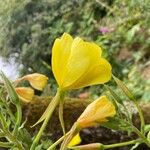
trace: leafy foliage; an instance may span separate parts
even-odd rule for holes
[[[97,30],[94,26],[93,22],[96,15],[97,9],[101,10],[100,8],[95,9],[97,3],[91,2],[87,2],[83,0],[79,2],[62,0],[64,1],[49,1],[31,0],[20,10],[14,10],[11,15],[9,23],[7,25],[6,31],[7,37],[7,41],[4,41],[2,48],[3,50],[3,55],[7,57],[13,55],[16,59],[18,63],[23,64],[22,73],[33,72],[47,72],[47,68],[45,67],[44,62],[50,64],[50,56],[51,52],[50,49],[52,46],[53,40],[64,32],[70,32],[74,34],[83,36],[87,37],[89,34],[94,36],[96,34]],[[84,9],[82,8],[84,5]]]

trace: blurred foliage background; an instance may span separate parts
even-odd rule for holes
[[[134,93],[139,100],[150,101],[150,4],[149,0],[41,0],[0,0],[0,55],[9,60],[10,57],[13,57],[18,65],[20,75],[36,72],[43,73],[49,76],[50,79],[51,89],[56,88],[51,69],[51,49],[55,38],[61,36],[63,32],[67,32],[74,36],[79,36],[87,40],[96,42],[103,50],[103,54],[111,63],[113,67],[113,73],[118,77],[123,80]],[[88,92],[90,96],[95,97],[103,91],[102,86],[94,86],[83,90],[79,90],[74,93],[70,92],[73,97],[83,92]],[[115,89],[114,83],[108,83]]]

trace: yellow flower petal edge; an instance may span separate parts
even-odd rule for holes
[[[28,80],[32,87],[38,90],[41,90],[41,92],[46,85],[48,80],[48,77],[42,74],[36,73],[31,74],[27,75],[21,78],[24,80]]]
[[[81,143],[81,138],[79,134],[78,132],[78,134],[74,136],[68,145],[70,147],[77,145]]]
[[[70,56],[72,41],[73,43],[73,39],[69,34],[65,33],[64,33],[60,39],[57,38],[54,43],[52,50],[52,70],[59,85],[63,84],[62,83],[63,74],[66,67],[66,65],[68,62],[69,56]]]
[[[52,69],[55,77],[60,88],[65,89],[75,89],[87,86],[98,84],[102,84],[109,81],[111,77],[111,66],[108,61],[101,57],[102,51],[100,47],[94,43],[90,42],[86,42],[82,40],[82,39],[78,37],[74,39],[68,34],[64,33],[60,39],[56,39],[53,46],[52,51]]]
[[[86,73],[85,71],[85,74],[81,77],[74,83],[68,86],[68,88],[72,89],[72,88],[76,89],[77,88],[81,88],[87,86],[99,84],[102,84],[110,80],[111,78],[111,66],[106,59],[102,58],[100,58],[99,63],[92,66],[91,67]]]
[[[103,123],[108,121],[107,117],[113,117],[116,113],[115,107],[111,101],[105,96],[102,96],[96,100],[90,104],[89,104],[85,110],[78,119],[77,122],[81,127],[82,128],[83,128],[99,124],[99,123]]]
[[[30,102],[33,98],[34,94],[34,90],[30,88],[24,87],[19,87],[15,88],[15,89],[20,99],[24,101],[25,102]]]

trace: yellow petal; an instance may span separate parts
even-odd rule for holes
[[[53,72],[58,84],[59,84],[60,87],[62,85],[62,81],[63,75],[65,71],[67,62],[68,62],[69,57],[71,49],[71,46],[73,41],[72,37],[69,34],[65,33],[64,33],[62,37],[60,38],[62,39],[56,39],[53,46],[52,51],[52,68]]]
[[[34,94],[34,90],[30,88],[24,87],[19,87],[15,88],[15,89],[20,99],[26,102],[30,102],[33,98]]]
[[[100,58],[98,62],[93,61],[87,72],[85,72],[85,74],[80,77],[82,78],[80,78],[74,83],[67,88],[74,89],[83,87],[88,86],[99,84],[102,84],[108,82],[111,78],[111,66],[107,60],[103,58]],[[94,63],[96,64],[93,64]]]
[[[77,145],[81,143],[81,139],[79,133],[77,135],[73,137],[73,138],[68,145],[69,147]]]
[[[46,86],[48,78],[48,77],[45,76],[45,75],[37,73],[33,73],[35,74],[30,74],[23,77],[22,79],[27,80],[28,80],[32,87],[38,90],[44,90],[42,89]]]
[[[77,121],[80,125],[80,126],[84,128],[85,127],[87,127],[95,125],[99,123],[102,123],[107,121],[107,117],[113,117],[116,113],[115,107],[111,101],[109,100],[108,99],[106,96],[103,96],[99,98],[90,104],[88,106],[78,119]]]
[[[65,89],[75,89],[87,86],[98,84],[102,84],[110,80],[111,76],[111,66],[108,61],[101,57],[102,50],[99,46],[95,44],[90,42],[86,42],[79,38],[78,37],[73,40],[71,36],[65,32],[61,38],[62,39],[56,39],[54,43],[54,45],[52,49],[52,69],[55,77],[60,88]]]
[[[90,69],[91,64],[95,64],[93,63],[99,61],[101,55],[101,51],[100,47],[93,43],[84,42],[83,40],[79,38],[75,38],[72,45],[71,50],[70,56],[68,60],[68,63],[66,67],[67,68],[65,73],[63,87],[65,88],[69,88],[75,83]]]

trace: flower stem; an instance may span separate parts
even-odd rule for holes
[[[143,114],[140,107],[139,106],[136,100],[133,101],[138,111],[141,123],[141,131],[144,135],[144,133],[145,122]]]
[[[46,150],[53,150],[59,143],[63,141],[63,139],[71,132],[68,132],[64,135],[54,143]]]
[[[141,140],[137,139],[138,140],[133,140],[125,142],[113,144],[107,145],[103,145],[103,149],[105,149],[103,150],[117,147],[128,146],[126,145],[136,144],[137,142],[141,142],[142,144]]]
[[[56,94],[52,101],[51,101],[49,105],[54,106],[49,109],[51,110],[49,110],[47,115],[40,129],[33,142],[31,146],[30,150],[35,150],[36,147],[41,137],[43,132],[47,125],[50,119],[52,114],[56,107],[59,103],[61,99],[64,92],[60,89],[58,89]]]
[[[146,135],[144,135],[134,126],[132,126],[133,130],[143,141],[148,147],[150,147],[150,143],[145,136]]]
[[[75,123],[74,124],[70,130],[68,135],[66,136],[65,137],[65,138],[60,147],[60,150],[65,150],[67,147],[72,138],[78,133],[79,133],[80,129],[81,130],[80,126],[77,122]]]
[[[64,136],[65,134],[66,130],[65,132],[65,127],[63,115],[63,110],[64,100],[61,100],[59,104],[59,118],[61,125]]]

